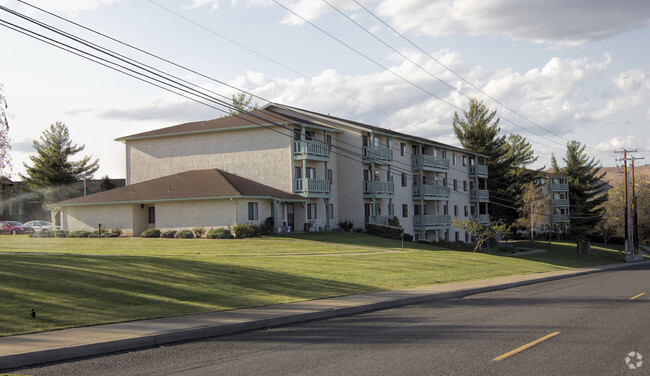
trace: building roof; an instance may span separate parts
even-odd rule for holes
[[[278,125],[284,125],[297,122],[295,118],[288,117],[265,109],[261,109],[248,112],[205,121],[190,122],[122,137],[115,139],[117,141],[121,141],[172,136],[193,134],[254,127]]]
[[[327,122],[354,127],[379,134],[394,136],[420,143],[442,146],[449,149],[469,153],[480,156],[484,155],[421,137],[411,135],[346,119],[336,117],[281,104],[269,103],[261,109],[211,120],[186,123],[122,137],[114,140],[122,141],[194,134],[264,126],[282,126],[290,124],[308,124],[312,126],[328,128],[332,131],[337,131],[332,125],[326,126]],[[293,112],[297,116],[293,116],[285,111]],[[279,113],[282,108],[285,113]],[[320,119],[320,122],[313,122]]]
[[[206,199],[244,198],[259,198],[278,199],[284,201],[306,201],[305,198],[217,169],[187,171],[114,189],[55,203],[49,206],[72,206],[129,203],[146,203],[166,201],[180,201]]]

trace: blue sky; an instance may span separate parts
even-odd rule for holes
[[[551,153],[563,157],[567,140],[577,140],[588,145],[587,151],[605,166],[615,166],[614,149],[639,149],[638,155],[650,158],[650,2],[643,0],[564,0],[528,1],[502,0],[471,1],[415,0],[327,0],[221,0],[96,0],[28,1],[30,3],[260,97],[254,100],[262,106],[267,100],[304,108],[458,145],[451,126],[454,112],[467,107],[467,97],[477,97],[501,116],[502,133],[522,133],[532,144],[540,159],[534,167],[549,166]],[[113,138],[180,123],[221,117],[225,113],[200,105],[110,70],[0,26],[3,56],[0,60],[0,83],[9,106],[14,180],[33,151],[31,144],[50,124],[60,120],[68,125],[73,141],[86,146],[85,153],[100,159],[99,176],[125,177],[124,147]],[[0,0],[1,5],[62,28],[229,97],[235,90],[108,41],[46,15],[14,0]],[[280,3],[357,51],[351,49],[286,11]],[[0,19],[35,29],[32,25],[0,10]],[[358,27],[334,8],[348,16],[400,53],[396,53]],[[372,13],[427,53],[421,52],[377,20]],[[442,62],[451,72],[429,57]]]

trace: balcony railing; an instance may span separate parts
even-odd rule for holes
[[[318,198],[329,197],[331,190],[331,182],[328,180],[313,179],[305,178],[301,178],[299,179],[294,179],[294,193],[300,195],[304,197],[314,197]]]
[[[376,198],[389,198],[393,197],[394,193],[394,182],[382,181],[363,181],[363,193],[365,198],[369,198],[374,196]]]
[[[374,224],[388,226],[388,219],[395,216],[371,216],[369,217],[368,218],[368,223],[370,224]]]
[[[414,230],[418,231],[422,231],[434,229],[442,229],[450,227],[451,215],[415,215],[413,218]]]
[[[489,200],[489,191],[484,189],[471,189],[470,192],[470,201],[475,202],[488,202]]]
[[[553,223],[559,223],[566,222],[570,222],[570,218],[568,214],[554,214],[553,213],[552,218]]]
[[[293,155],[294,159],[305,159],[325,161],[329,160],[330,154],[330,149],[331,145],[324,142],[312,140],[310,141],[301,140],[303,141],[293,141]]]
[[[490,222],[490,218],[489,214],[477,214],[479,215],[473,214],[475,215],[471,215],[471,220],[483,224],[487,224]]]
[[[469,168],[469,173],[471,177],[486,178],[488,178],[488,166],[486,165],[470,165]]]
[[[426,185],[416,184],[412,186],[413,196],[414,199],[435,200],[445,200],[450,198],[450,188],[441,186],[433,185]]]
[[[385,164],[391,164],[393,160],[393,151],[391,148],[379,146],[364,146],[362,149],[362,153],[364,162],[371,162]]]
[[[551,191],[569,191],[569,185],[566,183],[551,183],[550,186]]]
[[[449,169],[449,160],[432,156],[426,155],[412,155],[412,170],[420,170],[438,172],[447,172]]]
[[[552,201],[553,206],[569,206],[569,199],[567,198],[553,198]]]

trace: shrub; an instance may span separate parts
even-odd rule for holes
[[[366,231],[363,228],[359,227],[358,228],[354,228],[354,230],[353,231],[357,233],[363,233]]]
[[[98,237],[105,237],[108,232],[107,230],[103,229],[99,229],[92,231],[90,237],[100,238]]]
[[[30,233],[29,236],[31,238],[49,238],[53,237],[53,235],[52,231],[51,231],[44,230],[40,232]]]
[[[83,230],[77,230],[71,232],[66,236],[69,238],[88,238],[91,234],[91,232]]]
[[[147,229],[140,234],[140,237],[147,238],[156,238],[160,237],[161,232],[157,229]]]
[[[174,238],[177,231],[175,230],[168,230],[164,232],[159,235],[163,238]]]
[[[347,232],[351,231],[354,225],[353,221],[349,220],[344,220],[346,221],[340,221],[338,224],[339,228]]]
[[[233,227],[232,231],[235,237],[238,238],[246,238],[251,237],[255,235],[257,230],[255,226],[250,223],[243,224],[239,223],[238,223]]]
[[[192,230],[194,234],[197,238],[201,238],[205,232],[205,229],[202,225],[201,227],[197,227],[192,229]]]
[[[232,239],[233,237],[229,229],[223,228],[218,228],[216,229],[211,229],[207,232],[206,237],[206,238],[211,239]]]
[[[410,234],[406,233],[404,233],[403,236],[404,241],[408,241],[410,242],[414,240],[414,236]]]
[[[122,232],[122,230],[118,227],[114,227],[110,232],[111,236],[113,236],[117,237],[121,236]]]
[[[191,239],[195,237],[194,232],[193,234],[192,230],[187,229],[183,229],[176,232],[177,233],[173,236],[176,238],[183,239]]]
[[[399,227],[388,226],[375,224],[370,224],[370,223],[366,225],[366,233],[370,235],[400,240],[402,240],[403,228]]]
[[[390,226],[397,227],[401,227],[399,219],[397,216],[392,216],[388,218],[388,225]]]

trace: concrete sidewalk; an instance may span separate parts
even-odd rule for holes
[[[4,370],[115,352],[222,335],[319,319],[355,314],[370,311],[451,298],[456,298],[483,292],[506,289],[513,287],[639,265],[648,265],[650,261],[625,264],[619,264],[532,274],[450,284],[438,285],[394,291],[390,291],[259,307],[158,319],[146,320],[4,337],[0,337],[0,370]]]

